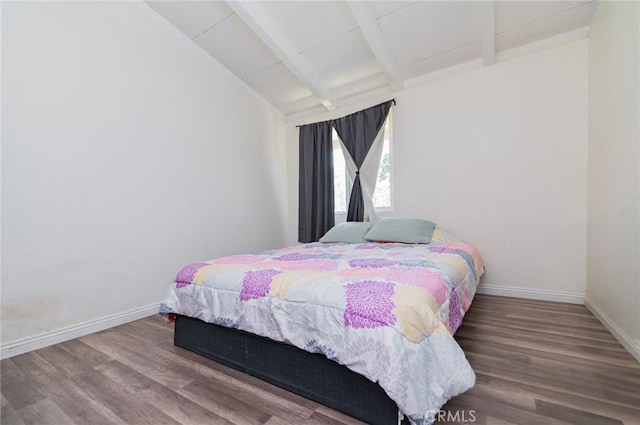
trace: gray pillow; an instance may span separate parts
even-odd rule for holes
[[[347,222],[343,223],[340,223],[329,230],[319,241],[322,242],[333,242],[356,243],[368,243],[369,241],[365,239],[365,235],[370,230],[373,225],[373,222]]]
[[[368,241],[388,242],[419,243],[428,244],[431,240],[432,235],[436,225],[429,221],[420,219],[402,218],[385,218],[376,222],[371,229],[365,236]]]

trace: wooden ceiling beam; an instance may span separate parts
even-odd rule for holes
[[[398,66],[392,54],[385,41],[385,37],[379,25],[376,17],[369,3],[365,1],[352,0],[348,0],[347,3],[367,42],[377,61],[389,82],[391,87],[394,92],[400,91],[404,89],[404,81]]]
[[[323,83],[320,77],[315,71],[299,54],[291,41],[276,24],[258,2],[239,1],[225,0],[227,4],[237,15],[282,62],[321,102],[327,110],[335,109],[336,101],[332,96],[329,90]]]

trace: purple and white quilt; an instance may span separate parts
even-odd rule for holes
[[[207,322],[235,328],[287,343],[310,352],[318,352],[379,384],[412,422],[420,424],[431,423],[434,413],[451,398],[471,388],[475,381],[475,376],[462,350],[452,336],[470,305],[484,268],[476,249],[436,229],[431,244],[374,243],[358,244],[332,243],[313,243],[253,254],[232,256],[188,265],[179,271],[161,306],[161,314],[167,315],[172,313],[197,318]]]

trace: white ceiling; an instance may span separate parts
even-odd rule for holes
[[[495,63],[497,54],[589,26],[596,6],[595,1],[365,1],[358,0],[327,1],[147,1],[150,6],[288,117],[303,117],[331,109],[367,94],[390,94],[403,89],[407,81],[477,59],[487,67]]]

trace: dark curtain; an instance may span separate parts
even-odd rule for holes
[[[335,225],[334,210],[334,188],[333,165],[332,130],[331,122],[327,121],[318,123],[301,126],[299,130],[299,218],[298,241],[304,243],[316,241]]]
[[[364,161],[371,146],[375,140],[385,121],[393,101],[393,100],[386,102],[341,118],[332,121],[333,125],[346,148],[350,154],[358,170]],[[356,172],[350,198],[347,215],[347,221],[363,221],[364,215],[364,205],[362,191],[360,183],[359,172]]]

